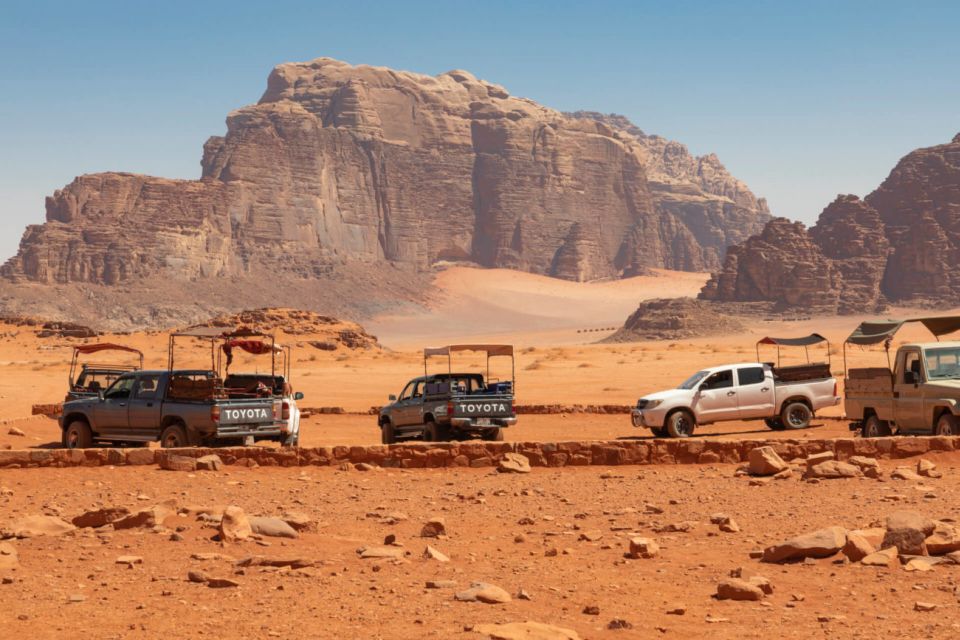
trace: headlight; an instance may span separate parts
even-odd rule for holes
[[[645,405],[645,409],[652,409],[658,407],[661,403],[662,405],[663,400],[648,400]]]

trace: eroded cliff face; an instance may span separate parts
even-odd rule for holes
[[[385,262],[420,271],[440,261],[464,261],[579,280],[633,275],[653,266],[694,271],[717,267],[727,245],[757,232],[769,217],[765,206],[711,156],[693,159],[680,144],[632,132],[630,122],[561,114],[459,70],[434,77],[324,59],[276,66],[260,101],[228,115],[226,135],[211,137],[203,147],[202,179],[184,182],[115,172],[82,176],[47,199],[47,223],[27,228],[18,254],[2,267],[2,276],[14,282],[120,284],[154,276],[179,281],[213,278],[242,279],[266,271],[278,278],[325,278],[342,264],[377,266]]]
[[[960,134],[947,144],[917,150],[904,157],[879,188],[862,200],[854,196],[840,196],[822,212],[815,226],[808,231],[799,226],[776,249],[766,240],[772,235],[782,235],[785,223],[776,219],[768,224],[763,233],[748,240],[742,246],[730,247],[722,269],[710,280],[701,293],[701,298],[720,301],[768,301],[782,307],[808,307],[817,292],[820,297],[819,308],[834,309],[841,313],[869,313],[881,310],[888,300],[906,303],[936,304],[956,300],[960,292],[960,276],[955,267],[960,259]],[[808,263],[820,270],[821,278],[780,281],[777,286],[757,285],[757,274],[788,272],[796,263]]]

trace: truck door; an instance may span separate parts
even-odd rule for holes
[[[737,419],[739,412],[736,387],[734,385],[733,369],[727,369],[710,374],[700,385],[694,409],[698,421],[706,423],[716,421]]]
[[[160,430],[161,415],[160,374],[142,374],[138,377],[129,401],[129,426],[131,430],[144,435],[158,435]]]
[[[737,368],[737,394],[739,413],[739,417],[744,419],[755,418],[765,418],[773,416],[775,412],[775,392],[772,371],[760,365],[755,366]]]
[[[97,404],[94,414],[97,432],[104,432],[127,427],[129,399],[136,379],[134,374],[119,377],[105,392],[103,401]]]
[[[921,356],[919,350],[911,349],[902,349],[897,357],[896,368],[896,376],[894,382],[894,416],[899,429],[913,431],[928,431],[933,427],[924,415],[923,404],[923,391],[922,386],[925,381]]]
[[[416,424],[414,416],[414,391],[418,385],[418,381],[411,381],[403,390],[397,401],[391,416],[395,427]],[[415,399],[419,402],[419,397]]]

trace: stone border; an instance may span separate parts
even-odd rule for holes
[[[393,468],[491,467],[504,453],[513,452],[526,456],[532,466],[544,467],[691,464],[742,463],[747,461],[750,450],[769,445],[784,459],[804,458],[820,452],[832,451],[840,461],[856,455],[887,459],[905,458],[929,453],[960,450],[960,437],[949,437],[891,437],[870,439],[852,438],[809,440],[784,439],[715,441],[699,439],[620,440],[616,441],[517,442],[415,443],[409,444],[304,448],[274,448],[252,447],[166,449],[137,448],[133,449],[97,448],[82,450],[53,449],[47,450],[0,450],[0,469],[121,465],[153,465],[169,454],[194,457],[217,453],[226,464],[293,467],[300,466],[338,466],[344,463],[360,463]]]

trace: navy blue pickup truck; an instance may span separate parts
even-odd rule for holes
[[[196,370],[160,370],[156,371],[136,371],[123,374],[109,387],[93,396],[64,403],[60,422],[63,446],[69,448],[87,448],[98,442],[110,442],[120,445],[159,441],[163,447],[179,447],[239,443],[258,439],[285,440],[288,423],[283,420],[281,401],[271,396],[260,398],[229,398],[214,371]]]

